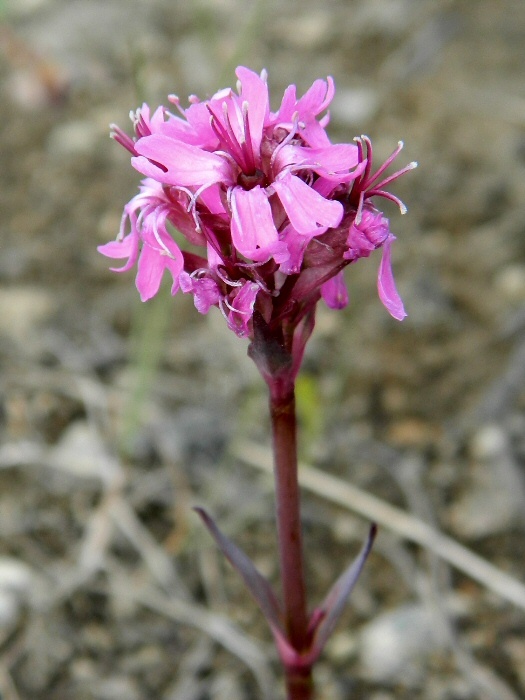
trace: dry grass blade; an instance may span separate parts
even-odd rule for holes
[[[268,666],[267,656],[259,647],[256,642],[249,638],[238,630],[226,619],[189,602],[171,597],[167,599],[153,591],[145,591],[138,594],[137,599],[140,604],[180,623],[189,625],[202,631],[240,659],[253,673],[261,690],[262,697],[266,700],[271,700],[274,696],[275,682],[272,674]]]
[[[334,476],[302,464],[299,470],[299,481],[302,486],[334,503],[359,514],[385,527],[406,539],[425,547],[496,594],[525,610],[525,586],[519,581],[488,562],[465,547],[452,538],[445,535],[421,520]],[[234,447],[234,455],[245,463],[266,472],[272,473],[272,456],[270,451],[255,444],[243,442]]]
[[[181,593],[186,590],[175,568],[175,564],[142,524],[133,509],[125,499],[115,495],[111,503],[110,516],[115,524],[139,552],[152,575],[159,585],[169,589],[176,587]]]
[[[12,679],[10,674],[7,669],[2,666],[0,669],[0,687],[1,697],[7,700],[20,700],[20,696]]]

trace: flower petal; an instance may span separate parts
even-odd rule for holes
[[[132,231],[122,240],[112,241],[104,245],[98,246],[97,250],[104,255],[110,258],[119,259],[128,257],[128,261],[123,267],[117,268],[110,268],[112,271],[123,272],[127,271],[133,267],[137,259],[139,251],[139,236],[137,231]]]
[[[403,320],[407,315],[404,309],[403,303],[398,293],[396,288],[391,266],[391,242],[396,239],[391,234],[382,246],[382,259],[379,267],[377,284],[379,297],[385,307],[392,316],[397,320]]]
[[[214,184],[203,191],[199,196],[200,202],[213,214],[227,214],[221,195],[222,194],[218,184]]]
[[[341,182],[347,182],[356,178],[364,169],[366,162],[359,164],[357,146],[350,144],[337,144],[324,147],[313,148],[290,145],[285,146],[277,153],[276,164],[279,170],[291,165],[300,166],[313,171],[326,178]]]
[[[184,116],[187,121],[182,118],[168,113],[169,118],[155,133],[160,133],[176,140],[213,151],[218,147],[218,140],[216,135],[211,127],[208,110],[204,101],[190,105],[184,112]]]
[[[383,216],[382,212],[366,206],[362,210],[359,224],[354,220],[349,228],[348,235],[346,242],[347,250],[343,253],[343,258],[353,261],[363,257],[368,257],[372,251],[382,246],[388,239],[390,235],[388,219]]]
[[[335,86],[332,78],[328,78],[328,83],[324,80],[320,79],[315,80],[311,87],[307,91],[297,102],[296,109],[303,120],[307,116],[315,117],[328,106],[332,100],[335,93]]]
[[[301,267],[305,251],[312,238],[320,235],[326,231],[325,227],[318,228],[307,233],[298,233],[290,223],[281,234],[286,244],[288,252],[288,257],[280,266],[279,271],[287,275],[296,274],[300,272]]]
[[[340,271],[339,273],[330,279],[321,286],[321,294],[325,302],[329,308],[341,310],[348,305],[349,299],[348,291],[344,279],[344,271]]]
[[[250,322],[252,317],[257,294],[260,290],[259,286],[255,283],[246,281],[242,287],[238,288],[233,292],[234,296],[231,302],[227,304],[230,311],[227,320],[229,328],[235,332],[240,337],[244,337],[248,335]]]
[[[275,189],[293,227],[300,233],[308,233],[320,226],[335,227],[340,223],[343,215],[343,207],[340,202],[325,199],[302,180],[288,172],[271,185]]]
[[[207,253],[208,267],[212,270],[217,268],[224,263],[223,259],[220,256],[215,248],[208,242],[207,247]]]
[[[231,176],[230,167],[223,157],[207,152],[196,146],[173,139],[161,134],[155,134],[141,139],[134,145],[139,156],[131,159],[133,165],[139,172],[160,182],[167,184],[183,186],[198,186],[223,181],[231,184]]]
[[[330,140],[325,130],[325,126],[315,119],[311,118],[305,125],[300,128],[299,132],[304,141],[311,147],[325,147],[330,145]]]
[[[179,289],[179,276],[184,266],[184,260],[181,250],[166,230],[165,223],[167,216],[167,210],[155,210],[145,219],[142,231],[142,236],[144,241],[139,260],[136,281],[136,285],[143,302],[151,298],[159,291],[164,270],[168,270],[172,276],[173,280],[171,291],[173,296]]]
[[[209,277],[194,278],[184,271],[181,271],[179,278],[180,287],[183,293],[193,293],[195,306],[198,312],[206,315],[211,307],[219,303],[221,296],[220,291],[215,281]]]
[[[287,87],[284,92],[280,107],[276,113],[272,113],[271,118],[271,124],[291,123],[297,102],[296,93],[296,86],[292,84]]]
[[[253,261],[262,262],[273,256],[277,262],[282,262],[288,258],[286,244],[279,240],[278,233],[272,215],[271,207],[265,192],[259,185],[248,191],[238,187],[233,189],[231,197],[232,216],[231,225],[232,240],[235,247],[242,255]]]
[[[236,74],[241,84],[241,89],[240,96],[242,103],[247,102],[249,107],[248,112],[248,118],[252,148],[255,154],[259,153],[264,125],[268,121],[269,113],[269,97],[267,84],[258,74],[245,67],[239,66],[236,70]]]
[[[136,286],[143,302],[148,300],[155,296],[159,290],[164,270],[164,265],[160,252],[149,245],[145,244],[142,249],[139,260],[136,281]]]

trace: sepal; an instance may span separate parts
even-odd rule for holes
[[[269,583],[256,568],[254,564],[242,550],[220,531],[215,522],[204,509],[196,507],[195,510],[214,539],[217,545],[233,567],[240,574],[267,621],[273,634],[281,661],[288,670],[310,668],[318,658],[335,627],[343,611],[344,606],[355,585],[370,552],[377,533],[377,526],[372,523],[368,537],[357,557],[337,580],[320,606],[313,611],[309,622],[308,635],[310,642],[307,649],[298,652],[290,643],[284,629],[284,618],[281,606]]]

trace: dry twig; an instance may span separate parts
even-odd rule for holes
[[[179,600],[174,597],[166,598],[154,590],[137,592],[137,601],[145,607],[170,618],[182,624],[189,625],[202,631],[240,659],[253,673],[260,688],[264,700],[271,700],[274,696],[275,682],[267,661],[267,655],[255,641],[251,639],[235,628],[233,624],[221,616],[210,612],[205,609],[185,600]]]

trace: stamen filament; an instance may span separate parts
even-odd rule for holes
[[[398,141],[398,146],[387,159],[370,178],[365,180],[364,187],[367,189],[375,182],[390,165],[395,159],[402,149],[404,145],[402,141]],[[370,164],[372,160],[372,149],[370,140],[368,138],[368,143],[370,144],[370,148],[369,152],[370,158]]]

